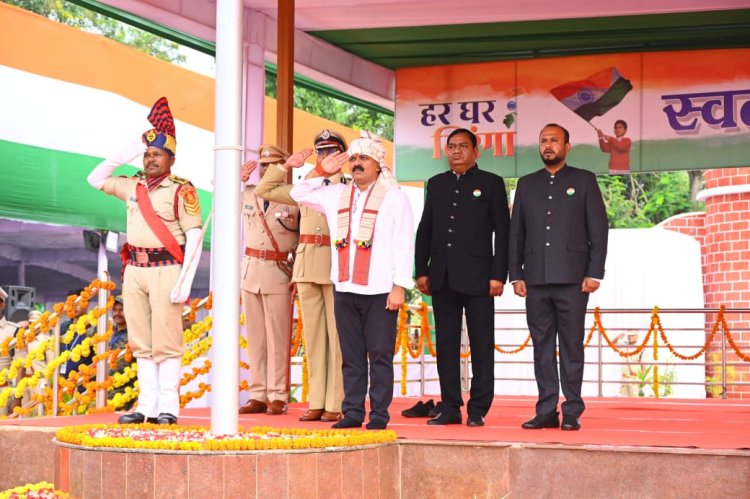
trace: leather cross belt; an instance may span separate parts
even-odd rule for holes
[[[288,252],[278,252],[270,250],[261,249],[261,250],[253,248],[245,247],[245,255],[263,260],[283,261],[287,261],[289,254]]]
[[[316,246],[330,246],[330,238],[328,235],[320,234],[303,234],[299,236],[299,243],[312,244]]]

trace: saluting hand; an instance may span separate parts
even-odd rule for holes
[[[310,147],[299,152],[293,154],[288,157],[284,165],[287,170],[289,167],[296,168],[303,166],[308,158],[312,155],[313,151]]]
[[[254,160],[250,160],[242,164],[241,169],[241,180],[243,183],[248,181],[249,178],[252,173],[257,167],[258,162]]]
[[[327,155],[323,160],[321,164],[321,168],[329,175],[337,173],[341,170],[344,164],[348,161],[349,157],[346,152],[338,152],[338,153]]]

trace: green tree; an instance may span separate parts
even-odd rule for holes
[[[360,130],[367,130],[376,134],[387,140],[393,141],[393,116],[349,103],[304,87],[295,86],[294,92],[294,107],[345,126]],[[266,74],[266,95],[275,98],[277,94],[277,81],[275,75]]]
[[[179,44],[160,37],[64,0],[0,0],[5,3],[36,13],[49,19],[93,33],[100,34],[106,37],[132,47],[138,50],[165,61],[176,63],[185,62],[185,56],[179,53]]]
[[[682,213],[701,210],[701,204],[693,201],[692,194],[694,184],[692,175],[685,171],[645,173],[626,175],[599,176],[598,180],[606,205],[611,228],[642,228],[654,226],[672,216]]]

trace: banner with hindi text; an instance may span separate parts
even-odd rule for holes
[[[572,147],[567,163],[601,174],[748,166],[750,162],[750,49],[611,54],[397,69],[395,131],[397,177],[402,181],[421,181],[448,168],[445,152],[446,138],[455,128],[468,128],[476,133],[479,141],[479,166],[508,178],[522,176],[543,167],[538,152],[538,134],[546,123],[558,123],[569,130]]]

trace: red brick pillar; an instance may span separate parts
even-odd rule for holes
[[[705,237],[703,244],[705,307],[716,308],[723,305],[729,308],[750,308],[750,167],[740,168],[707,170],[704,175],[705,187],[698,195],[698,199],[705,202],[706,208],[704,223]],[[742,330],[747,330],[750,324],[750,314],[727,313],[726,318],[730,333],[740,350],[746,357],[750,357],[750,333]],[[750,382],[750,364],[743,362],[727,343],[727,362],[742,362],[743,365],[727,368],[727,375],[733,375],[734,381]],[[727,396],[733,398],[750,398],[750,386],[729,386]],[[710,347],[709,354],[721,351],[721,339],[718,334]],[[721,366],[707,369],[707,376],[721,377]],[[708,317],[706,325],[708,335],[711,331],[715,317]],[[707,359],[716,360],[721,358],[714,354]]]

